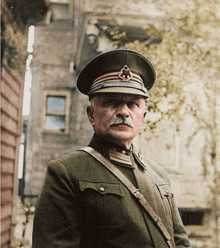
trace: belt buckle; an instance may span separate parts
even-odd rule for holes
[[[139,200],[143,198],[143,195],[141,194],[139,189],[136,189],[136,190],[131,193],[136,197],[134,198],[137,198]]]

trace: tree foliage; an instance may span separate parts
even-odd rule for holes
[[[162,44],[152,44],[142,43],[138,41],[128,44],[128,47],[138,51],[149,57],[153,62],[157,71],[157,82],[153,90],[151,99],[149,103],[149,110],[162,113],[160,119],[168,119],[174,122],[178,125],[183,119],[186,114],[193,116],[199,121],[200,128],[207,127],[208,123],[212,126],[214,125],[214,119],[218,118],[216,111],[217,104],[215,95],[220,93],[219,85],[220,67],[219,62],[220,48],[220,32],[218,25],[220,17],[220,13],[216,11],[220,5],[217,1],[212,1],[208,3],[196,0],[188,0],[180,4],[174,1],[170,0],[162,6],[169,18],[164,26],[170,27],[159,30],[162,38]],[[212,119],[207,120],[205,113],[213,113]]]

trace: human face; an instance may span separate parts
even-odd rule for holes
[[[143,122],[146,113],[145,110],[145,99],[141,96],[126,94],[118,94],[114,93],[108,94],[97,94],[92,100],[91,105],[87,107],[87,114],[96,134],[99,136],[104,138],[117,144],[122,145],[129,149],[133,140],[137,134]]]

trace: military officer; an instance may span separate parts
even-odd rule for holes
[[[37,204],[33,230],[33,248],[144,248],[150,247],[161,248],[175,247],[181,248],[190,246],[188,238],[177,208],[166,171],[154,162],[146,158],[142,158],[136,153],[132,143],[140,128],[146,115],[145,104],[148,93],[155,81],[155,71],[153,66],[147,58],[137,52],[126,50],[115,50],[104,53],[91,60],[82,70],[77,79],[77,86],[80,92],[89,96],[90,104],[87,108],[87,114],[94,131],[94,135],[88,147],[50,162],[48,166],[44,185]],[[131,191],[127,184],[132,185]],[[117,177],[122,174],[123,179]]]

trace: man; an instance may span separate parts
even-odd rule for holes
[[[44,185],[36,209],[33,234],[33,248],[79,248],[141,248],[154,247],[158,248],[177,247],[189,247],[189,241],[177,209],[169,183],[166,171],[155,163],[146,159],[141,159],[135,151],[132,143],[142,124],[146,114],[145,103],[148,93],[155,81],[155,71],[150,61],[140,54],[129,50],[115,50],[100,55],[88,63],[83,69],[78,77],[77,84],[79,90],[90,97],[91,104],[87,107],[87,114],[94,131],[94,135],[89,145],[90,149],[81,150],[51,162],[48,167]],[[118,173],[122,172],[126,179],[121,180],[105,166],[110,166]],[[128,179],[135,189],[131,194],[124,181]],[[143,201],[148,203],[146,208],[142,205]],[[136,200],[136,192],[139,195]]]

